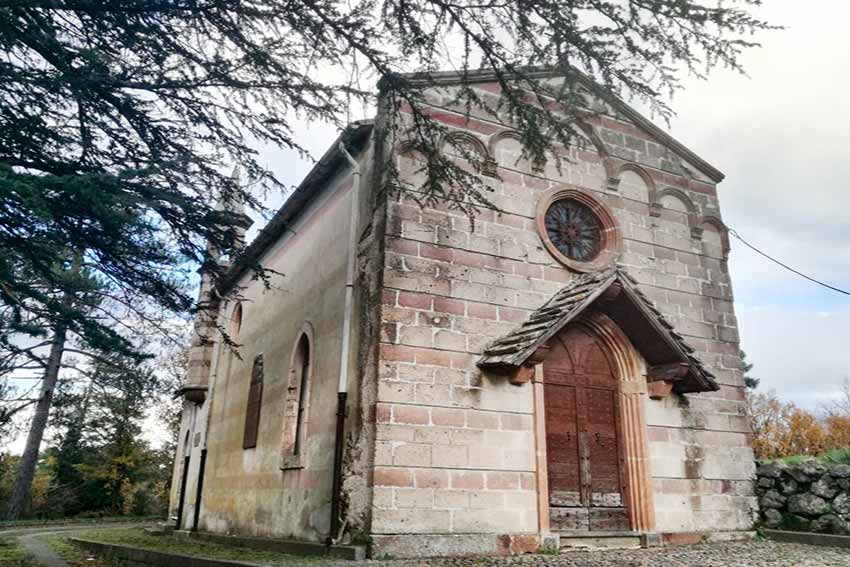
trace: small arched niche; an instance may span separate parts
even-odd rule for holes
[[[232,311],[228,327],[228,333],[231,341],[236,342],[238,341],[241,330],[243,317],[243,307],[241,302],[237,302]]]
[[[668,194],[661,197],[660,203],[665,209],[676,212],[684,213],[686,216],[689,212],[688,207],[682,199],[675,195]]]
[[[727,259],[730,249],[728,234],[728,230],[724,223],[719,219],[715,217],[708,216],[703,218],[699,226],[701,230],[703,254],[710,257],[723,259]]]
[[[511,130],[506,130],[498,133],[491,137],[489,144],[489,148],[491,156],[495,163],[504,168],[522,171],[530,171],[532,168],[530,160],[523,156],[523,148],[519,133]]]
[[[607,188],[619,192],[626,198],[645,203],[652,203],[655,197],[656,187],[654,180],[648,171],[639,165],[634,163],[627,162],[621,164],[613,175],[608,179]],[[614,168],[612,164],[609,168]]]
[[[702,237],[702,229],[698,220],[698,209],[688,194],[682,190],[672,187],[665,187],[656,193],[650,206],[651,214],[655,216],[662,217],[667,221],[689,226],[691,238],[698,240]]]
[[[449,133],[444,136],[440,144],[441,151],[446,155],[470,161],[476,162],[481,169],[481,173],[487,175],[491,175],[495,174],[495,164],[486,145],[478,138],[469,132],[459,131],[455,131]]]
[[[625,170],[620,175],[618,187],[619,192],[626,198],[645,203],[649,202],[650,188],[648,184],[644,178],[634,170]]]

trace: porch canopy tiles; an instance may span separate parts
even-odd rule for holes
[[[591,309],[605,314],[617,324],[647,362],[647,382],[665,386],[677,393],[716,391],[719,387],[714,377],[693,354],[694,350],[686,344],[683,338],[635,285],[635,281],[620,267],[615,266],[601,271],[581,275],[556,293],[549,301],[532,313],[526,321],[507,335],[488,345],[477,364],[481,369],[509,375],[512,382],[520,384],[533,379],[533,364],[540,362],[545,353],[547,342],[569,323]]]

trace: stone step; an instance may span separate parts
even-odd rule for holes
[[[579,549],[633,549],[642,547],[642,539],[640,534],[632,532],[558,532],[560,550]]]

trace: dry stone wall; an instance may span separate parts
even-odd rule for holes
[[[812,459],[793,465],[781,463],[764,463],[757,468],[757,490],[759,497],[762,524],[768,528],[850,535],[850,465],[843,464],[827,466]]]

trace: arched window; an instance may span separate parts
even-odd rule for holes
[[[606,268],[616,261],[622,248],[622,240],[617,222],[609,210],[588,191],[574,186],[564,186],[550,191],[543,195],[538,202],[537,221],[538,231],[545,246],[556,259],[570,269],[579,272],[591,272]]]
[[[243,439],[243,449],[253,448],[257,446],[257,442],[262,400],[263,386],[263,354],[258,354],[255,358],[253,364],[246,411],[245,425]]]
[[[296,368],[296,379],[298,383],[297,394],[297,404],[296,419],[293,448],[292,454],[296,455],[300,454],[304,412],[305,408],[305,396],[307,389],[307,382],[309,374],[310,362],[310,349],[309,340],[303,335],[298,347],[299,351],[298,356],[298,364]]]
[[[303,458],[308,405],[309,384],[311,368],[311,344],[309,332],[303,332],[299,338],[294,351],[290,368],[284,416],[282,451],[282,468],[294,468],[303,466]]]

